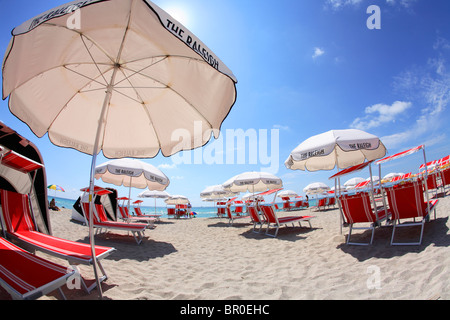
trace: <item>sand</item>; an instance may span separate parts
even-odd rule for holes
[[[150,299],[155,300],[250,300],[343,299],[348,300],[365,299],[437,299],[448,300],[450,296],[450,251],[449,220],[450,196],[441,199],[437,209],[437,218],[426,224],[422,246],[390,246],[391,226],[376,229],[373,245],[365,247],[345,245],[345,237],[349,229],[345,227],[341,235],[338,208],[319,212],[304,210],[288,214],[314,215],[311,228],[281,227],[277,239],[253,233],[250,219],[240,220],[229,227],[227,218],[199,218],[187,220],[162,219],[154,230],[147,230],[142,245],[137,245],[133,237],[124,232],[111,232],[96,236],[96,244],[114,247],[118,250],[102,262],[109,278],[103,285],[104,299],[121,300]],[[71,221],[71,209],[64,209],[60,212],[51,212],[51,221],[54,235],[77,241],[88,242],[88,228]],[[89,296],[82,290],[63,289],[69,300],[94,300],[98,297],[94,290]],[[370,231],[356,231],[355,240],[369,241]],[[79,266],[83,275],[92,277],[92,267]],[[419,229],[413,227],[404,237],[418,236]],[[60,299],[57,294],[43,299]],[[66,261],[56,260],[64,265]]]

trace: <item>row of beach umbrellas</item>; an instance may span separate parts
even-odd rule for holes
[[[112,0],[108,1],[76,1],[62,5],[25,22],[12,31],[12,39],[3,61],[3,99],[7,98],[10,111],[29,126],[36,136],[42,137],[47,133],[51,142],[57,146],[72,148],[92,156],[89,185],[90,200],[89,237],[93,257],[96,257],[94,235],[92,222],[94,181],[101,178],[110,183],[159,191],[164,191],[169,184],[169,178],[153,169],[151,174],[144,168],[134,168],[134,162],[129,161],[127,169],[122,171],[112,163],[96,166],[97,155],[101,152],[109,159],[136,158],[153,158],[160,152],[167,157],[183,150],[191,150],[205,145],[213,135],[217,139],[222,123],[233,107],[237,94],[237,79],[221,60],[199,39],[175,19],[148,0]],[[293,170],[339,170],[384,157],[387,151],[378,137],[359,130],[333,130],[309,138],[292,151],[285,163],[286,167]],[[283,188],[281,179],[271,174],[259,172],[246,172],[233,177],[222,184],[225,190],[232,192],[260,192],[270,189]],[[68,28],[67,22],[75,8],[82,15],[83,23],[76,28]],[[182,141],[174,141],[171,134],[178,130],[187,133]],[[100,298],[102,293],[97,271],[97,261],[93,258],[93,266]],[[177,32],[182,28],[183,34]]]
[[[92,156],[89,185],[90,204],[89,217],[89,234],[92,256],[96,257],[93,227],[92,223],[94,182],[97,156],[102,150],[105,157],[112,159],[129,158],[153,158],[160,152],[168,157],[180,151],[194,149],[204,145],[213,137],[218,138],[221,125],[236,101],[236,78],[222,61],[199,39],[179,22],[149,0],[112,0],[108,1],[74,1],[50,10],[24,23],[12,30],[12,39],[5,55],[2,69],[3,99],[9,98],[8,104],[11,112],[28,125],[39,138],[47,134],[52,143],[58,146],[72,148]],[[83,17],[83,22],[75,28],[68,28],[68,21],[75,10]],[[93,266],[99,297],[103,297],[97,270],[97,260],[93,258]],[[177,130],[185,132],[183,141],[174,141],[171,134]],[[166,188],[164,181],[159,189]]]

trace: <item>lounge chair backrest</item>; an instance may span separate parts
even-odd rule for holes
[[[255,206],[249,206],[248,208],[248,212],[249,212],[251,217],[254,222],[260,222],[261,220],[256,210]]]
[[[31,214],[27,195],[1,189],[1,202],[3,215],[6,228],[9,233],[13,233],[23,231],[36,231],[35,225],[32,218]]]
[[[242,206],[238,206],[235,208],[235,212],[238,213],[243,213],[243,207]]]
[[[327,198],[321,198],[323,199],[319,199],[318,203],[318,207],[325,206],[326,204]]]
[[[89,222],[89,217],[90,203],[88,202],[82,202],[82,206],[83,212],[87,222]],[[99,222],[99,218],[98,218],[96,210],[94,210],[93,213],[94,223],[98,223]]]
[[[232,216],[230,208],[227,206],[226,208],[226,212],[229,219],[232,219]]]
[[[330,205],[328,206],[335,205],[336,201],[336,198],[334,197],[332,197],[330,198],[329,199],[328,205]]]
[[[134,210],[137,216],[142,216],[143,215],[141,211],[141,208],[139,207],[134,207]]]
[[[174,215],[175,213],[175,208],[167,208],[168,214],[169,215]]]
[[[344,214],[347,219],[347,222],[351,224],[355,223],[370,222],[375,222],[376,219],[372,212],[370,198],[368,192],[364,192],[354,195],[344,195],[339,198]]]
[[[268,222],[269,223],[273,223],[278,224],[278,222],[274,211],[272,207],[273,206],[267,205],[262,205],[261,208]]]
[[[286,202],[284,202],[283,205],[283,209],[290,209],[290,202],[288,201]]]
[[[108,221],[106,214],[106,213],[102,204],[95,204],[95,210],[98,216],[99,220],[104,222],[107,221]],[[124,209],[126,209],[125,206]]]
[[[435,173],[428,175],[427,183],[427,187],[429,190],[436,189],[438,185],[437,182],[437,174]]]
[[[392,218],[396,220],[401,219],[417,217],[423,217],[427,210],[427,205],[424,200],[424,194],[422,184],[420,181],[415,181],[413,182],[409,182],[405,184],[387,188],[388,203],[392,213]]]
[[[448,168],[442,171],[441,172],[442,182],[443,186],[445,186],[450,184],[450,168]]]
[[[119,211],[120,213],[122,218],[125,219],[127,218],[126,214],[124,210],[124,207],[119,205],[119,207],[118,205]]]

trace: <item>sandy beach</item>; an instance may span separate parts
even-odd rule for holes
[[[312,221],[313,228],[281,228],[277,239],[254,233],[248,219],[239,221],[232,226],[228,226],[228,219],[210,218],[201,218],[186,220],[162,219],[154,230],[147,230],[143,243],[138,246],[133,238],[125,233],[109,233],[96,236],[96,244],[115,247],[118,251],[102,261],[109,278],[103,285],[104,299],[121,300],[149,299],[154,300],[232,300],[355,299],[434,299],[450,299],[450,281],[449,277],[450,255],[449,219],[450,197],[440,198],[437,210],[437,218],[426,224],[422,246],[390,246],[391,227],[378,228],[375,233],[374,244],[367,247],[349,246],[344,243],[348,228],[343,228],[343,236],[340,232],[338,208],[315,213],[308,210],[288,213],[317,216]],[[88,242],[88,228],[71,221],[71,209],[64,209],[59,212],[51,212],[53,235],[77,241]],[[95,290],[88,296],[84,291],[63,289],[68,300],[93,300],[98,298]],[[357,231],[362,241],[367,241],[370,236],[368,231]],[[83,275],[92,276],[92,268],[79,266]],[[418,228],[412,228],[405,236],[418,235]],[[60,298],[56,294],[42,299]],[[3,293],[2,298],[9,298]]]

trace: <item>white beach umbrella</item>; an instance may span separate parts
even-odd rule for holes
[[[347,189],[351,189],[356,187],[356,185],[360,183],[365,181],[365,179],[361,177],[355,177],[348,180],[344,183],[344,185],[346,188]]]
[[[393,178],[402,176],[405,173],[398,173],[392,172],[384,176],[382,180],[387,181],[391,181]]]
[[[131,198],[131,187],[142,189],[147,188],[162,191],[166,189],[170,182],[166,175],[157,168],[152,165],[136,159],[129,159],[125,158],[123,159],[115,159],[102,164],[96,167],[95,172],[95,179],[100,179],[104,182],[113,184],[117,186],[122,186],[129,187],[128,207],[129,209]]]
[[[272,189],[282,188],[282,180],[276,176],[272,174],[264,172],[245,172],[228,179],[223,185],[224,188],[233,192],[260,192]]]
[[[289,198],[293,197],[297,197],[298,195],[298,193],[292,190],[283,190],[281,191],[276,195],[281,198],[285,197],[289,197]]]
[[[165,200],[165,203],[169,205],[186,204],[187,204],[190,202],[188,198],[186,196],[180,195],[171,195],[170,197]]]
[[[138,195],[138,197],[143,198],[152,198],[154,199],[154,203],[155,213],[156,215],[156,199],[165,199],[171,196],[170,195],[170,194],[165,191],[155,190],[145,190]]]
[[[319,182],[315,182],[306,186],[303,190],[305,193],[310,195],[317,194],[322,194],[320,193],[326,192],[330,190],[330,187],[325,184],[326,183]]]
[[[386,148],[378,137],[360,130],[351,129],[345,130],[332,130],[309,138],[296,147],[291,153],[285,163],[286,167],[293,170],[306,170],[311,171],[326,170],[330,170],[336,167],[342,169],[368,161],[381,158],[386,154]]]
[[[149,0],[77,0],[50,10],[24,23],[12,31],[13,36],[3,62],[3,99],[9,98],[9,108],[12,113],[27,124],[39,138],[46,134],[55,145],[72,148],[93,156],[90,179],[90,199],[94,188],[94,173],[96,158],[101,150],[107,158],[122,158],[126,157],[143,158],[154,157],[161,151],[164,156],[169,156],[181,150],[188,150],[202,146],[210,140],[212,133],[217,138],[223,121],[230,111],[236,99],[236,79],[232,73],[215,54],[185,27]],[[89,226],[93,258],[95,254],[93,227]],[[94,271],[98,282],[96,263],[94,258]]]
[[[166,189],[170,182],[168,178],[161,170],[150,164],[136,159],[131,159],[126,158],[122,159],[117,159],[106,162],[97,166],[95,170],[95,178],[100,179],[104,182],[113,184],[119,186],[132,187],[142,189],[148,188],[154,190],[162,191]]]
[[[225,190],[223,186],[224,185],[212,185],[214,186],[209,186],[204,189],[200,194],[201,199],[218,199],[225,198],[237,195],[237,193],[232,192],[229,190]]]

